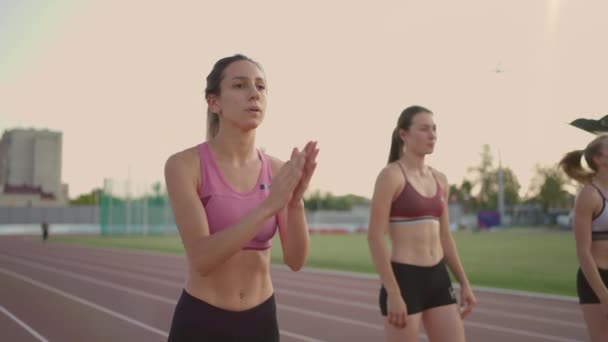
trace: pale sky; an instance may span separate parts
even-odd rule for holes
[[[170,154],[204,141],[206,105],[202,96],[205,78],[216,59],[243,52],[263,65],[268,81],[268,109],[256,143],[278,158],[286,159],[293,146],[302,146],[309,140],[318,140],[321,150],[311,188],[370,197],[377,174],[387,161],[391,133],[402,110],[409,105],[420,104],[434,111],[438,130],[438,144],[428,163],[447,174],[450,183],[461,183],[469,167],[478,164],[482,144],[490,144],[496,157],[500,148],[503,164],[513,169],[525,192],[536,164],[552,165],[567,151],[583,148],[594,136],[566,124],[578,117],[599,117],[607,113],[608,46],[606,42],[608,2],[603,0],[325,1],[150,1],[86,0],[80,1],[0,0],[0,131],[20,127],[63,131],[63,181],[69,184],[71,198],[101,185],[104,178],[126,179],[129,173],[134,183],[150,183],[163,179],[163,165]],[[500,62],[504,73],[492,72]]]

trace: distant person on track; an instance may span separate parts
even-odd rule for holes
[[[593,342],[608,341],[608,208],[606,208],[608,201],[608,150],[608,135],[600,135],[588,144],[584,150],[577,150],[567,153],[560,162],[560,166],[569,177],[583,184],[582,188],[576,196],[573,213],[573,229],[575,237],[577,254],[580,267],[577,273],[577,291],[588,332]],[[591,170],[585,170],[580,162],[583,157]]]
[[[266,80],[261,65],[243,55],[235,55],[218,60],[207,78],[205,95],[208,106],[207,121],[207,141],[172,155],[165,164],[165,179],[175,219],[188,260],[188,272],[185,287],[175,309],[168,340],[172,342],[181,341],[279,341],[279,334],[273,285],[270,276],[270,254],[271,240],[278,229],[285,264],[293,271],[299,270],[305,263],[308,254],[309,236],[302,197],[316,168],[317,142],[308,142],[302,150],[293,149],[289,160],[285,163],[255,148],[256,130],[264,119],[267,99]]]
[[[48,240],[49,234],[49,225],[47,221],[43,221],[41,224],[42,236],[42,241],[45,242]]]
[[[431,342],[454,342],[465,341],[465,334],[462,320],[471,312],[476,300],[458,255],[455,243],[450,231],[447,205],[449,186],[445,175],[425,164],[425,156],[433,152],[437,135],[432,112],[420,106],[410,106],[403,111],[393,132],[388,164],[378,175],[370,207],[370,220],[368,232],[368,242],[373,262],[382,282],[379,298],[381,314],[385,317],[385,341],[418,341],[421,320]],[[460,284],[461,310],[457,308],[457,299],[453,289],[446,265],[448,266]],[[385,235],[388,231],[392,244],[390,256],[385,242]]]

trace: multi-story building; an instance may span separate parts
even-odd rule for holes
[[[18,206],[25,205],[64,204],[68,202],[67,185],[61,183],[62,147],[62,133],[45,130],[23,129],[14,129],[5,131],[0,141],[0,205]]]

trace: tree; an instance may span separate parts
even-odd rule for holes
[[[489,145],[483,144],[481,155],[481,161],[479,165],[468,170],[477,174],[474,183],[466,184],[470,195],[473,188],[478,189],[473,209],[490,210],[496,210],[498,206],[498,174],[499,170],[493,165],[493,159]],[[520,185],[513,171],[507,167],[503,167],[503,180],[505,200],[505,205],[512,205],[520,202],[519,193]]]
[[[491,200],[493,183],[496,183],[492,174],[493,168],[493,160],[489,145],[485,144],[482,147],[482,152],[480,153],[481,161],[477,167],[470,168],[469,170],[477,174],[474,184],[478,189],[477,200],[480,206],[484,209],[488,209],[487,207],[491,206],[490,202]]]
[[[504,201],[506,206],[513,205],[519,203],[520,201],[519,191],[521,187],[517,178],[514,173],[510,168],[503,168],[503,170]],[[486,209],[496,210],[498,203],[498,174],[499,170],[495,170],[491,172],[491,177],[494,181],[489,191],[489,202],[482,206]]]
[[[319,190],[315,190],[313,193],[304,198],[304,204],[306,209],[312,211],[320,210],[322,206],[322,196]]]
[[[566,190],[567,186],[571,185],[570,182],[562,170],[555,166],[536,166],[536,174],[531,183],[529,193],[533,194],[531,199],[541,204],[545,213],[552,209],[561,209],[565,210],[571,208],[574,196]]]
[[[165,205],[166,200],[166,196],[161,182],[158,181],[152,185],[152,195],[147,195],[147,200],[150,206],[151,205],[161,205],[159,206]]]
[[[463,200],[468,200],[467,196],[468,197],[472,197],[472,193],[473,185],[470,181],[465,179],[462,183],[460,187],[460,190],[463,196]]]
[[[101,197],[101,189],[97,188],[93,189],[90,193],[82,194],[75,199],[70,200],[69,203],[70,205],[79,206],[91,206],[98,205]]]
[[[473,187],[474,187],[472,182],[466,179],[459,186],[455,185],[450,185],[450,201],[454,201],[460,204],[464,212],[472,212],[477,210],[478,206],[478,202],[476,197],[472,193]]]
[[[462,201],[464,196],[462,195],[461,190],[457,185],[452,184],[450,187],[449,193],[450,195],[450,201],[451,203],[453,198],[454,199],[457,201]]]
[[[328,192],[323,195],[317,190],[304,198],[304,204],[306,209],[311,211],[322,210],[341,210],[346,211],[351,210],[353,206],[360,205],[364,205],[370,203],[367,198],[351,194],[340,196],[335,196]]]

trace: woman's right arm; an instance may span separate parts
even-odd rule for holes
[[[370,205],[370,215],[367,239],[373,263],[388,296],[387,303],[392,298],[401,298],[401,291],[393,272],[385,239],[388,228],[391,205],[398,186],[398,177],[395,177],[395,173],[389,166],[382,170],[377,178],[372,199]],[[389,306],[388,318],[390,322],[398,326],[405,326],[406,315],[400,315],[394,318]]]
[[[592,230],[591,226],[593,214],[593,209],[596,205],[597,201],[595,189],[589,186],[585,186],[576,198],[574,207],[573,228],[575,234],[577,255],[582,272],[593,290],[603,304],[608,303],[608,290],[603,283],[596,264],[591,253],[592,235]]]
[[[265,222],[279,211],[285,204],[298,181],[302,162],[288,162],[282,175],[275,177],[270,194],[258,207],[252,210],[236,223],[210,236],[206,213],[197,193],[197,169],[189,166],[186,156],[179,153],[170,157],[165,164],[165,180],[176,224],[182,240],[186,254],[191,264],[202,276],[206,276],[229,258],[241,250],[243,246],[254,237]]]

